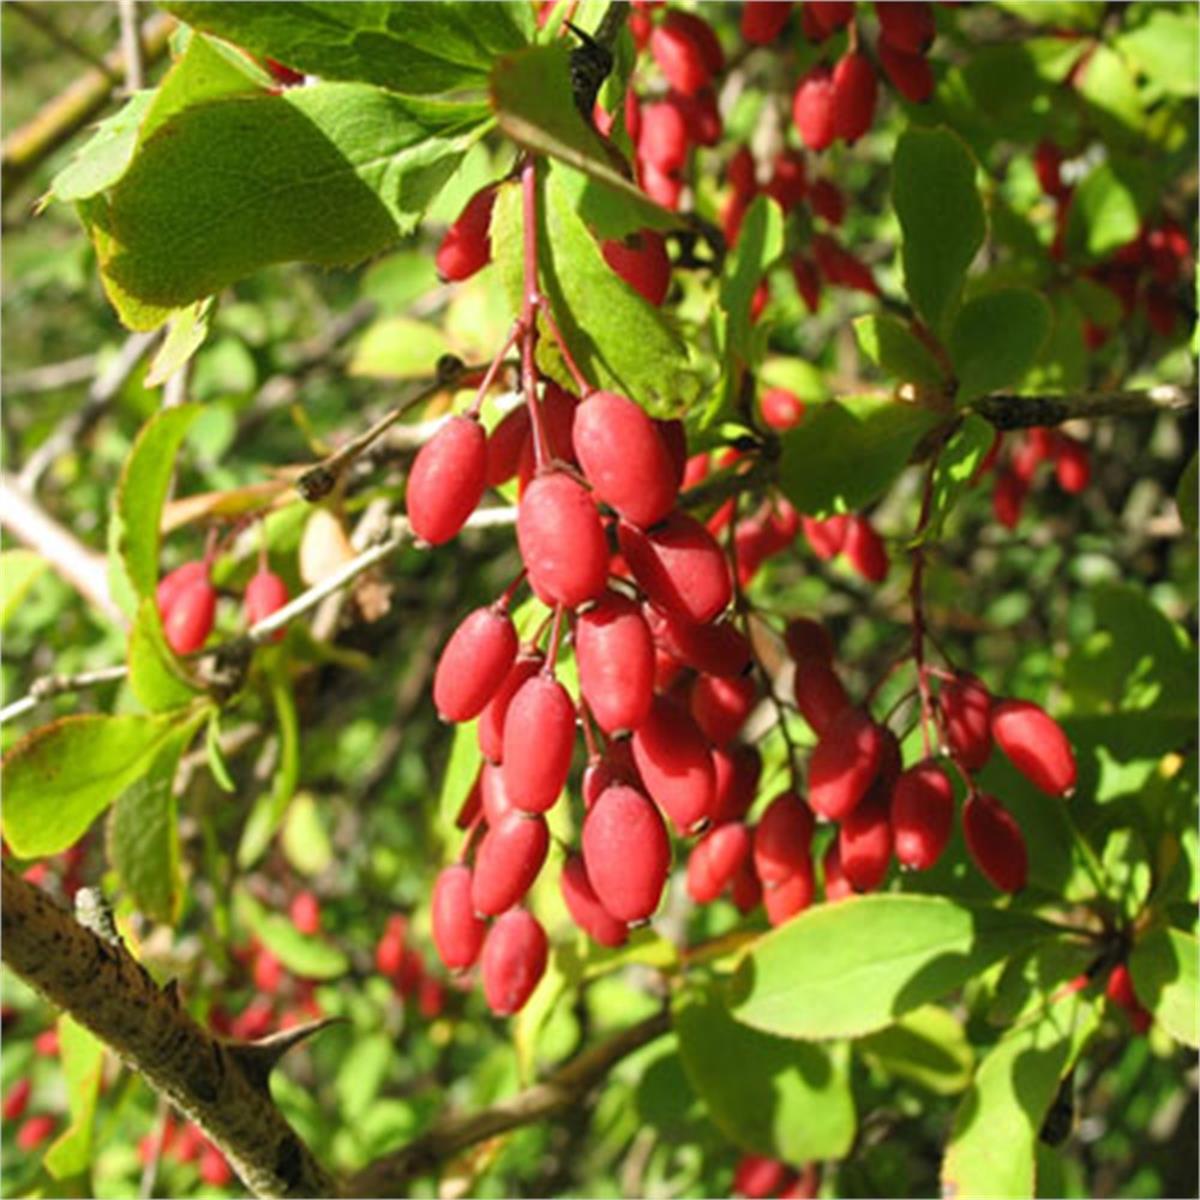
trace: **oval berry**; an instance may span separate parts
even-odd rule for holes
[[[844,55],[834,67],[832,78],[834,94],[834,123],[837,136],[850,143],[857,140],[871,127],[877,95],[877,82],[874,69],[865,55],[856,52]]]
[[[578,461],[597,498],[608,504],[627,520],[640,527],[652,526],[670,512],[676,500],[677,488],[674,464],[654,422],[642,408],[627,398],[611,392],[598,391],[588,397],[576,411],[573,432],[573,444]]]
[[[810,199],[813,212],[829,224],[838,227],[844,219],[846,208],[846,201],[840,190],[827,179],[817,179],[812,185]]]
[[[522,403],[502,418],[487,437],[487,466],[485,480],[487,487],[497,487],[516,476],[524,452],[530,437],[531,423],[528,406]]]
[[[487,473],[487,437],[478,421],[468,416],[456,416],[447,421],[417,455],[410,472],[407,489],[408,515],[414,534],[431,545],[444,544],[456,535],[478,504],[484,490]]]
[[[470,869],[463,863],[447,866],[439,873],[433,889],[431,905],[432,935],[440,959],[448,970],[460,970],[471,966],[478,957],[486,930],[485,923],[476,916],[472,899],[472,881]]]
[[[469,278],[485,266],[491,260],[490,223],[497,190],[496,185],[490,185],[477,192],[468,200],[460,214],[444,235],[435,256],[435,264],[440,278],[445,281],[460,281]]]
[[[761,755],[755,746],[742,744],[726,750],[717,748],[712,751],[714,774],[714,793],[713,822],[719,824],[742,819],[753,804],[762,770]]]
[[[1017,892],[1025,886],[1028,873],[1027,850],[1023,834],[1015,819],[994,796],[977,794],[968,798],[963,809],[963,831],[969,853],[980,870],[993,885],[1004,892]]]
[[[489,827],[495,827],[506,814],[513,811],[518,811],[509,797],[504,782],[502,766],[488,762],[484,764],[480,776],[480,804],[484,819]]]
[[[746,636],[730,621],[724,619],[713,623],[697,624],[658,611],[647,603],[642,610],[657,646],[677,661],[703,674],[724,677],[740,676],[749,669],[752,659],[752,649]]]
[[[804,403],[792,392],[782,388],[769,388],[764,390],[759,399],[759,406],[764,423],[774,430],[786,430],[795,427],[804,416],[805,408]]]
[[[27,1075],[18,1079],[4,1096],[2,1110],[3,1118],[7,1121],[15,1121],[20,1119],[27,1109],[32,1089],[32,1081]]]
[[[840,821],[845,819],[861,801],[878,774],[883,759],[884,739],[881,729],[863,712],[852,708],[842,715],[820,738],[809,760],[809,803],[814,811],[829,820]]]
[[[932,5],[924,0],[888,0],[874,5],[879,22],[882,38],[895,49],[914,55],[921,54],[935,38],[935,26]]]
[[[740,731],[758,698],[758,689],[753,679],[742,677],[725,678],[707,675],[697,676],[691,691],[690,708],[694,720],[710,742],[719,747],[728,744]]]
[[[835,650],[833,640],[827,628],[820,622],[807,618],[796,618],[789,622],[784,632],[784,640],[789,654],[796,663],[804,663],[810,660],[822,661],[832,666]]]
[[[617,529],[620,548],[637,582],[652,603],[666,613],[697,625],[709,622],[727,607],[732,597],[732,583],[725,555],[712,535],[699,521],[677,510],[655,528],[644,532],[623,520]]]
[[[994,706],[991,715],[991,730],[996,743],[1017,770],[1039,789],[1052,796],[1065,796],[1073,790],[1077,779],[1077,766],[1070,742],[1060,725],[1035,703],[1019,700],[1005,700]]]
[[[984,685],[974,675],[960,674],[941,690],[938,697],[949,747],[953,755],[967,772],[975,772],[984,766],[990,756],[993,742],[991,728],[991,697]]]
[[[531,586],[541,600],[549,605],[560,604],[572,608],[597,597],[605,590],[608,572],[609,551],[598,511],[588,491],[564,473],[556,472],[535,478],[520,501],[517,523],[518,544]]]
[[[787,23],[792,7],[790,0],[746,0],[742,7],[740,27],[742,36],[746,41],[756,45],[765,45],[773,41],[783,30]]]
[[[822,36],[812,40],[820,40],[831,35],[847,25],[854,18],[855,8],[855,0],[805,0],[803,12],[810,17],[816,32]]]
[[[298,893],[293,899],[289,908],[289,917],[295,929],[304,936],[314,936],[320,931],[321,915],[319,900],[313,892],[305,890]]]
[[[814,828],[813,814],[808,805],[793,791],[786,791],[775,798],[764,812],[755,829],[753,853],[756,874],[763,884],[769,889],[811,865],[811,845]]]
[[[801,528],[810,547],[820,560],[827,561],[833,559],[844,548],[847,518],[844,514],[837,514],[828,518],[820,519],[802,515],[801,520]]]
[[[588,878],[602,906],[617,919],[627,922],[643,921],[649,918],[658,906],[670,867],[670,849],[667,831],[658,810],[643,794],[627,786],[614,785],[604,791],[586,815],[582,835],[582,850]]]
[[[763,887],[763,903],[771,926],[779,926],[811,905],[815,892],[815,878],[811,861],[807,861],[802,868],[773,887]]]
[[[885,544],[866,517],[856,515],[848,518],[846,526],[843,550],[852,567],[867,581],[877,583],[886,579],[890,564],[888,553]]]
[[[634,732],[631,744],[635,763],[650,796],[669,818],[679,833],[686,835],[700,830],[712,819],[715,802],[715,778],[709,748],[703,734],[685,709],[666,696],[656,696],[647,716]]]
[[[935,81],[928,61],[923,55],[907,53],[894,47],[889,41],[881,38],[876,45],[880,64],[890,83],[909,103],[920,104],[928,100],[934,91]]]
[[[164,632],[167,643],[176,654],[181,655],[192,653],[202,648],[213,628],[217,601],[217,591],[205,576],[183,586],[175,597],[164,621]]]
[[[714,900],[728,887],[736,873],[749,856],[751,848],[751,837],[745,826],[739,822],[732,822],[714,828],[698,841],[689,854],[687,869],[687,888],[692,900],[697,903],[708,903]]]
[[[288,603],[289,597],[287,585],[280,576],[268,570],[260,570],[249,580],[243,597],[244,609],[248,625],[252,626],[272,615]],[[278,641],[284,637],[285,630],[281,628],[272,635],[273,640]]]
[[[952,784],[944,771],[933,762],[922,762],[902,772],[893,790],[891,804],[891,820],[896,858],[904,866],[918,870],[928,870],[938,861],[950,837],[954,812],[954,797]]]
[[[526,812],[539,813],[551,808],[563,790],[569,773],[574,746],[576,714],[573,702],[563,686],[543,672],[525,682],[509,704],[504,726],[502,769],[506,791],[514,806]]]
[[[816,65],[804,76],[797,87],[793,99],[793,120],[804,144],[810,149],[816,151],[822,150],[830,145],[836,136],[836,104],[835,91],[831,74],[824,65]]]
[[[528,911],[519,908],[510,910],[499,917],[488,932],[482,951],[481,974],[485,998],[492,1012],[503,1017],[513,1015],[524,1006],[544,974],[548,957],[548,942],[542,926]]]
[[[671,265],[662,235],[650,230],[643,230],[622,240],[610,239],[602,242],[601,249],[604,259],[617,275],[652,305],[660,307],[666,298],[671,283]]]
[[[613,591],[607,591],[596,604],[578,616],[575,629],[575,648],[581,694],[597,723],[606,734],[632,731],[645,719],[653,698],[655,667],[654,646],[649,627],[635,602]]]
[[[516,658],[519,643],[513,623],[505,611],[490,606],[476,609],[461,622],[442,651],[434,677],[433,696],[436,709],[444,720],[458,722],[470,720],[479,715],[504,683]]]
[[[209,574],[209,564],[203,560],[195,560],[183,564],[168,573],[159,581],[156,591],[156,602],[160,616],[164,623],[170,610],[181,592],[187,587],[197,582],[207,579]]]
[[[503,755],[503,731],[509,705],[513,697],[523,684],[541,670],[544,662],[543,656],[537,651],[526,651],[518,655],[500,686],[480,714],[477,730],[478,742],[484,757],[492,763],[500,763]]]
[[[758,1200],[781,1195],[795,1173],[783,1163],[776,1160],[749,1154],[742,1154],[735,1169],[732,1190],[735,1195],[745,1196],[750,1200]],[[773,7],[767,3],[762,7]]]
[[[849,698],[837,673],[830,661],[814,658],[797,663],[794,678],[794,697],[799,711],[814,732],[821,736],[828,732],[850,707]]]
[[[854,889],[842,869],[838,836],[834,838],[828,843],[822,864],[825,898],[827,902],[834,902],[854,895]]]
[[[842,873],[857,892],[869,892],[877,889],[886,877],[893,850],[893,838],[888,805],[881,795],[872,794],[856,807],[842,822],[838,836],[839,856]]]
[[[601,945],[613,948],[623,945],[629,936],[626,924],[615,917],[604,908],[591,885],[583,859],[581,855],[573,853],[568,857],[560,877],[560,888],[565,903],[574,923],[591,938]]]
[[[683,167],[687,157],[688,147],[688,133],[684,116],[678,106],[665,102],[655,102],[644,106],[641,110],[640,136],[637,142],[637,153],[644,169],[652,168],[657,172],[667,176]]]
[[[491,825],[477,849],[472,876],[471,897],[475,912],[487,916],[494,916],[506,911],[522,900],[535,880],[545,861],[549,846],[549,830],[544,818],[513,810],[501,816],[495,825]]]
[[[707,22],[693,14],[671,10],[653,31],[650,38],[651,53],[670,86],[687,95],[693,95],[707,86],[713,76],[723,68],[724,56],[715,34]]]
[[[729,887],[729,899],[744,917],[756,909],[762,900],[763,892],[762,886],[754,870],[752,857],[748,856],[735,873]]]

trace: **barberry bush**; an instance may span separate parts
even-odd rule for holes
[[[1196,328],[1197,10],[1167,3],[341,3],[168,2],[120,9],[98,4],[5,7],[5,471],[3,478],[3,1188],[9,1194],[987,1196],[1196,1195],[1197,989]]]

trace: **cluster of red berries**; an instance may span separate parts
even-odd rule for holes
[[[176,654],[185,655],[201,650],[213,630],[219,594],[211,578],[212,559],[207,556],[203,559],[186,562],[163,576],[157,587],[156,600],[167,643]],[[252,626],[282,608],[290,599],[286,583],[263,562],[248,582],[242,598],[246,623]],[[281,640],[284,630],[278,630],[274,640]]]
[[[820,1194],[821,1172],[819,1164],[810,1162],[798,1171],[782,1161],[750,1154],[743,1154],[735,1167],[732,1189],[734,1195],[745,1197],[749,1200],[766,1200],[773,1197],[783,1200],[810,1200]]]
[[[288,974],[279,958],[257,938],[252,938],[248,944],[232,949],[233,957],[247,975],[254,989],[253,999],[235,1017],[219,1006],[214,1006],[209,1014],[209,1023],[215,1032],[241,1040],[256,1040],[279,1028],[287,1028],[320,1018],[323,1014],[315,995],[313,981],[293,978]]]
[[[375,947],[374,959],[377,970],[392,982],[396,994],[406,1001],[415,1000],[418,1012],[425,1020],[432,1020],[443,1013],[446,999],[446,986],[443,980],[428,971],[423,953],[408,942],[408,918],[402,914],[394,914],[389,919]]]
[[[1019,522],[1024,503],[1041,463],[1052,463],[1057,484],[1065,493],[1073,495],[1085,490],[1091,479],[1091,459],[1086,445],[1074,437],[1057,430],[1036,427],[1026,430],[1019,443],[1007,457],[1007,465],[1000,460],[1005,437],[998,432],[992,446],[980,467],[977,477],[990,469],[995,469],[996,478],[992,496],[993,511],[996,518],[1005,528],[1014,529]]]
[[[160,1151],[161,1156],[182,1165],[195,1163],[200,1179],[209,1186],[224,1187],[233,1183],[233,1171],[223,1154],[198,1126],[190,1122],[181,1123],[169,1112],[165,1118]],[[149,1163],[155,1155],[159,1141],[157,1132],[143,1135],[138,1144],[139,1156],[143,1164]]]

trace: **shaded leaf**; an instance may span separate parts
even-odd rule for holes
[[[146,597],[139,605],[136,620],[130,631],[127,655],[130,684],[139,701],[153,713],[186,705],[201,689],[189,679],[181,664],[167,645],[155,600]]]
[[[940,451],[934,472],[933,493],[928,530],[931,536],[939,536],[946,519],[960,499],[971,487],[979,467],[989,450],[996,436],[996,431],[986,420],[975,414],[968,414],[961,425],[950,437]]]
[[[1136,237],[1141,225],[1135,196],[1130,184],[1119,176],[1110,163],[1102,163],[1087,175],[1074,191],[1067,223],[1066,244],[1071,253],[1092,258],[1102,258]]]
[[[988,393],[1017,385],[1033,364],[1050,330],[1051,314],[1047,302],[1033,290],[1022,288],[1004,288],[976,297],[963,306],[954,321],[948,343],[959,384],[958,398],[961,403]]]
[[[929,1004],[906,1014],[895,1023],[854,1043],[855,1050],[880,1069],[896,1077],[908,1080],[938,1095],[950,1095],[962,1091],[969,1084],[974,1066],[974,1053],[960,1021],[944,1008]]]
[[[94,1115],[101,1086],[104,1055],[104,1045],[86,1029],[68,1016],[64,1015],[58,1019],[59,1053],[66,1085],[70,1123],[47,1150],[44,1160],[45,1169],[56,1179],[65,1180],[85,1174],[90,1166],[92,1155]]]
[[[1150,930],[1137,940],[1129,964],[1137,996],[1172,1037],[1192,1048],[1200,1047],[1200,993],[1197,986],[1197,977],[1200,972],[1200,942],[1194,934],[1175,928],[1158,927]]]
[[[720,305],[726,320],[726,352],[731,364],[754,365],[754,345],[751,309],[754,294],[767,269],[783,251],[783,216],[779,206],[765,195],[759,195],[751,204],[744,217],[737,242],[726,263],[720,290]]]
[[[906,323],[894,317],[883,315],[866,315],[854,319],[853,326],[860,349],[878,367],[899,381],[920,384],[935,388],[944,385],[945,374],[932,352],[911,330]]]
[[[22,548],[14,548],[0,552],[0,630],[6,626],[14,613],[19,609],[27,593],[48,565],[47,561],[35,551]]]

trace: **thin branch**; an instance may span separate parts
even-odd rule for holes
[[[143,966],[132,957],[122,943],[86,927],[4,864],[2,871],[2,956],[5,964],[53,1004],[84,1025],[199,1127],[220,1149],[255,1195],[290,1197],[336,1196],[337,1185],[274,1105],[265,1071],[278,1047],[228,1041],[205,1030],[183,1009],[174,981],[160,988]]]
[[[124,626],[126,618],[111,596],[105,558],[82,543],[68,530],[53,519],[22,491],[11,475],[0,472],[0,524],[21,541],[36,551],[97,610],[114,623]]]
[[[120,45],[125,71],[125,92],[131,93],[141,90],[144,86],[144,67],[139,36],[138,15],[138,5],[136,0],[117,0],[120,31]]]
[[[0,709],[0,725],[23,715],[51,697],[70,692],[75,692],[123,679],[127,673],[127,668],[123,663],[70,676],[48,675],[36,679],[25,696]]]
[[[587,1051],[546,1078],[514,1096],[480,1112],[448,1115],[401,1149],[373,1163],[348,1182],[347,1194],[358,1196],[395,1196],[405,1194],[410,1179],[429,1172],[473,1145],[508,1131],[559,1115],[584,1100],[588,1092],[609,1073],[618,1062],[670,1030],[670,1017],[665,1011],[644,1020]]]
[[[971,407],[997,428],[1003,430],[1027,428],[1037,426],[1055,426],[1074,419],[1153,416],[1163,413],[1183,413],[1194,409],[1197,404],[1197,392],[1173,385],[1161,385],[1143,390],[1118,390],[1058,395],[993,394],[973,401]]]
[[[22,0],[9,0],[9,8],[45,35],[59,47],[72,54],[110,79],[114,84],[119,82],[119,76],[114,72],[100,55],[93,52],[60,29],[54,21],[43,12],[44,5],[26,3]]]
[[[82,383],[92,379],[95,374],[98,357],[94,354],[85,354],[74,358],[23,370],[4,377],[0,384],[0,390],[7,399],[16,395],[31,394],[52,391]]]

